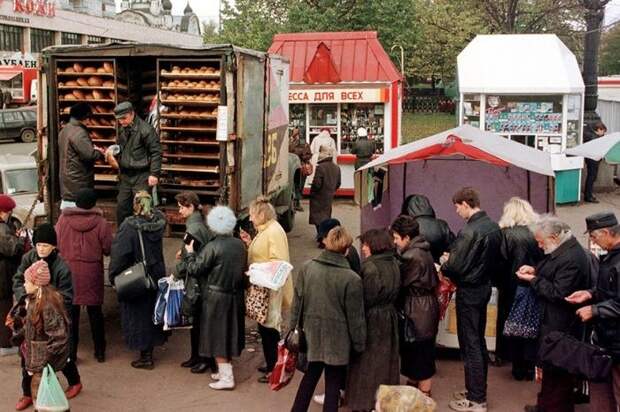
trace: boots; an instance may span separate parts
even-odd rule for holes
[[[140,351],[140,357],[138,360],[131,362],[131,366],[135,368],[142,369],[152,370],[154,367],[153,357],[152,354],[152,349],[150,350]]]
[[[230,390],[234,389],[235,385],[233,372],[233,368],[231,363],[222,363],[218,365],[219,367],[219,372],[218,374],[220,379],[216,382],[209,384],[209,387],[216,390]]]

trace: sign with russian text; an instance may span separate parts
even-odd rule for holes
[[[13,0],[13,8],[14,12],[19,13],[38,16],[47,17],[54,17],[56,9],[55,0]]]
[[[37,68],[37,60],[34,56],[29,53],[23,53],[18,52],[14,53],[8,53],[0,54],[0,66],[21,66],[24,68],[33,69]]]
[[[296,103],[366,103],[389,102],[389,88],[366,88],[364,89],[301,89],[289,91],[289,103],[293,104]]]

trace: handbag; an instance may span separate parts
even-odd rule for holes
[[[260,324],[264,324],[266,322],[269,308],[269,289],[251,284],[248,289],[245,300],[246,306],[246,316],[249,318],[254,320]]]
[[[143,296],[155,289],[154,282],[147,272],[147,266],[144,245],[141,230],[138,230],[138,234],[142,256],[142,260],[121,273],[114,279],[114,283],[119,301],[131,301]]]
[[[296,327],[288,331],[284,339],[284,343],[286,348],[297,355],[296,363],[296,367],[300,372],[305,373],[307,370],[308,365],[307,354],[307,342],[305,334],[303,330],[303,317],[304,299],[302,296],[300,311]]]
[[[398,323],[400,342],[403,343],[412,343],[416,341],[415,334],[415,325],[412,319],[402,310],[397,310]]]
[[[518,286],[515,293],[515,297],[511,308],[503,329],[503,335],[509,337],[516,337],[530,339],[536,339],[539,333],[541,314],[538,300],[533,289],[528,286]]]
[[[294,376],[297,359],[297,355],[287,349],[284,340],[281,340],[278,344],[278,358],[273,370],[269,377],[270,390],[277,391],[288,385]]]
[[[558,331],[552,331],[542,338],[538,354],[539,359],[546,364],[560,368],[572,374],[580,376],[595,382],[600,381],[604,381],[609,378],[612,366],[612,357],[603,349],[595,345],[580,341],[570,334]]]

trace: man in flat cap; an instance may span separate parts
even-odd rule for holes
[[[84,122],[92,113],[90,106],[82,102],[76,104],[70,108],[70,121],[62,129],[59,134],[60,186],[62,203],[60,208],[75,207],[76,195],[79,190],[85,188],[94,188],[94,166],[96,161],[105,158],[103,149],[93,145]]]
[[[600,383],[590,382],[590,409],[599,412],[616,411],[620,401],[620,226],[614,214],[610,212],[603,212],[586,217],[587,232],[591,241],[608,252],[601,257],[598,272],[595,283],[590,290],[582,290],[575,292],[566,298],[569,303],[576,304],[588,303],[580,308],[576,312],[583,322],[592,321],[594,328],[594,342],[607,350],[613,358],[614,364],[608,382]]]
[[[131,102],[121,102],[114,109],[115,116],[121,128],[118,137],[118,142],[120,149],[118,164],[120,169],[117,203],[117,226],[121,225],[125,218],[131,216],[133,212],[133,199],[136,193],[158,184],[161,170],[161,144],[154,128],[137,116]]]

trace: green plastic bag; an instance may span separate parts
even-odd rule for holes
[[[64,392],[58,380],[55,372],[49,364],[43,369],[40,385],[38,389],[35,409],[40,412],[63,412],[69,410],[69,404]]]

